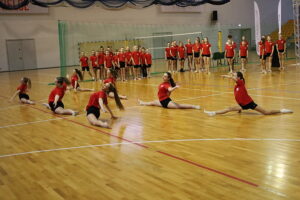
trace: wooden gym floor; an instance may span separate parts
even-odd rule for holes
[[[221,70],[208,76],[204,74],[182,73],[175,74],[175,80],[182,86],[171,96],[175,102],[201,105],[201,110],[173,110],[156,107],[143,107],[137,105],[137,99],[150,100],[156,99],[157,87],[162,80],[160,74],[149,79],[118,84],[119,93],[128,95],[129,100],[123,102],[126,108],[124,112],[118,111],[112,99],[109,99],[109,103],[119,119],[113,122],[112,130],[90,126],[83,111],[90,96],[90,92],[67,92],[64,99],[65,107],[80,110],[80,116],[57,116],[41,106],[41,102],[46,102],[50,91],[54,86],[47,86],[59,73],[58,69],[35,70],[0,74],[0,154],[0,200],[23,199],[27,200],[68,199],[77,200],[120,199],[124,200],[143,199],[147,200],[170,199],[174,200],[193,199],[273,199],[300,199],[300,156],[300,79],[300,71],[294,64],[296,60],[288,60],[288,71],[281,73],[275,70],[273,74],[263,75],[259,73],[257,64],[249,65],[245,78],[248,90],[257,104],[269,109],[287,108],[294,110],[295,114],[264,116],[252,111],[246,111],[241,114],[232,113],[221,116],[209,117],[203,113],[203,109],[216,110],[235,104],[233,93],[234,82],[219,77],[225,73]],[[18,104],[16,99],[13,103],[8,103],[7,99],[15,90],[22,75],[32,78],[33,86],[29,96],[39,104],[32,106]],[[99,82],[83,82],[82,87],[100,89]],[[109,119],[109,114],[103,113],[100,118]]]

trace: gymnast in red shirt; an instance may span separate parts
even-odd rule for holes
[[[179,104],[172,101],[170,97],[171,93],[179,87],[174,81],[172,77],[171,73],[167,72],[163,74],[163,83],[161,83],[158,87],[158,100],[157,100],[150,102],[146,102],[139,100],[138,100],[140,105],[145,106],[155,106],[167,108],[176,109],[200,109],[200,106],[196,105],[184,104]]]
[[[180,40],[178,50],[178,56],[180,64],[180,72],[184,72],[184,68],[185,56],[185,48],[182,42]]]
[[[233,71],[233,64],[235,53],[235,47],[232,42],[232,40],[228,40],[225,46],[225,56],[227,60],[229,67],[230,72],[228,73],[232,73]]]
[[[286,41],[283,39],[281,34],[279,34],[279,40],[277,40],[276,45],[278,53],[279,60],[280,64],[280,68],[278,68],[282,71],[286,70],[285,69],[284,64],[284,57],[286,50]]]
[[[118,72],[115,69],[111,68],[107,71],[107,76],[108,78],[104,80],[103,79],[103,84],[110,83],[114,86],[115,89],[117,89],[116,85],[116,81],[118,76]],[[114,98],[114,91],[107,90],[107,95],[112,98]],[[127,100],[127,96],[122,95],[118,95],[120,99],[122,99]]]
[[[70,109],[65,109],[62,100],[67,89],[67,85],[70,85],[70,82],[67,78],[63,77],[57,77],[55,81],[55,84],[56,86],[51,92],[48,99],[48,105],[47,103],[43,103],[43,105],[52,110],[54,113],[64,115],[72,115],[74,116],[78,114],[78,112]]]
[[[262,37],[259,43],[258,42],[259,50],[259,55],[261,67],[261,71],[262,69],[261,73],[265,74],[267,73],[266,70],[266,66],[265,59],[266,61],[265,52],[265,36],[262,36]]]
[[[94,78],[91,73],[89,68],[89,64],[88,60],[89,60],[85,53],[86,52],[81,52],[80,63],[80,65],[82,69],[83,75],[83,79],[84,77],[85,71],[88,71],[89,75],[94,79]]]
[[[193,45],[190,40],[189,38],[187,41],[187,44],[185,44],[187,54],[189,71],[193,70],[192,69],[193,57],[193,49],[192,51],[193,47]]]
[[[168,72],[171,72],[172,62],[172,58],[170,52],[170,50],[171,46],[169,41],[167,44],[167,47],[165,49],[165,58]]]
[[[120,110],[124,110],[124,108],[121,102],[116,89],[111,83],[104,83],[101,91],[91,94],[88,104],[86,107],[87,115],[87,119],[91,125],[98,126],[106,128],[110,128],[109,124],[106,122],[99,119],[100,115],[100,108],[103,113],[108,112],[106,111],[107,109],[110,114],[112,119],[116,119],[118,117],[115,117],[110,108],[108,105],[107,96],[107,91],[113,91],[115,100],[117,106]]]
[[[237,72],[231,75],[221,75],[225,78],[228,78],[233,80],[236,84],[234,89],[234,93],[235,99],[238,105],[238,106],[229,107],[229,108],[223,110],[217,111],[203,111],[210,116],[213,116],[217,114],[224,114],[230,112],[236,111],[241,112],[242,110],[246,110],[251,109],[263,114],[264,115],[269,115],[282,113],[283,114],[288,113],[292,113],[293,111],[287,109],[275,110],[266,110],[260,106],[257,105],[248,94],[245,85],[245,80],[243,76],[242,72]]]
[[[151,73],[150,69],[151,71],[152,61],[152,56],[149,50],[150,49],[146,49],[145,58],[145,62],[147,71],[147,75],[150,79],[151,75]]]
[[[272,58],[274,50],[274,45],[272,41],[270,36],[267,36],[267,41],[265,43],[265,51],[266,55],[265,53],[266,61],[267,61],[266,64],[267,72],[272,72],[271,68],[272,66]]]
[[[32,101],[31,101],[27,93],[29,88],[31,88],[31,80],[29,78],[25,77],[24,76],[21,80],[21,84],[17,87],[17,90],[10,99],[9,102],[12,102],[14,98],[18,95],[19,95],[19,99],[21,103],[30,104],[36,104]]]
[[[241,67],[242,67],[241,71],[244,72],[247,70],[245,68],[246,66],[247,61],[246,63],[248,56],[248,46],[246,42],[244,41],[242,41],[240,47],[239,52],[239,56],[241,60]]]
[[[202,44],[202,48],[201,55],[203,59],[206,72],[208,75],[210,72],[210,60],[212,52],[211,49],[211,44],[209,42],[207,36],[206,38],[205,36],[204,41]]]
[[[74,68],[73,73],[71,77],[71,85],[73,90],[74,88],[74,91],[94,91],[94,89],[81,88],[78,82],[80,79],[82,82],[83,78],[81,71],[77,69],[75,69]]]
[[[98,54],[96,55],[95,51],[92,51],[92,55],[90,57],[91,65],[93,69],[94,75],[93,79],[96,81],[98,80],[97,75],[98,75],[97,70],[101,69],[98,67]]]

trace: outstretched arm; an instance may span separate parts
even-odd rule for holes
[[[20,90],[17,90],[10,99],[9,102],[12,102],[14,98],[15,98],[18,93],[19,95]]]
[[[232,75],[220,75],[224,78],[226,78],[231,79],[236,82],[237,81],[236,77],[235,77]]]
[[[177,85],[174,87],[169,87],[168,90],[170,92],[174,91],[176,89],[180,87]]]
[[[116,115],[115,117],[111,110],[109,106],[106,104],[105,105],[106,109],[108,110],[110,114],[112,119],[117,119]]]

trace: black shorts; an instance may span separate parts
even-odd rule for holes
[[[184,61],[186,59],[184,58],[179,58],[180,61]]]
[[[27,100],[29,100],[29,96],[27,94],[23,93],[19,93],[19,99],[21,100],[23,98]]]
[[[242,56],[240,57],[246,59],[248,57],[244,56]]]
[[[89,67],[88,66],[84,66],[83,68],[82,66],[82,71],[89,71]]]
[[[187,56],[192,56],[194,54],[192,53],[187,53]]]
[[[54,102],[49,102],[49,105],[52,111],[55,112],[55,110],[59,107],[65,108],[64,107],[64,105],[62,101],[58,101],[56,105],[57,106],[54,106]]]
[[[101,64],[97,67],[99,67],[99,69],[104,68],[104,64]]]
[[[232,59],[234,57],[230,57],[226,56],[227,59]]]
[[[266,59],[265,55],[260,55],[259,58],[265,60],[266,60]]]
[[[248,103],[250,104],[244,105],[244,106],[240,104],[240,105],[244,111],[245,110],[251,109],[254,110],[257,106],[257,104],[252,101],[253,102]]]
[[[194,57],[196,58],[200,57],[200,52],[194,52]]]
[[[161,103],[162,107],[167,108],[168,108],[168,105],[170,101],[173,101],[169,98],[166,99],[159,102]]]
[[[97,66],[96,66],[92,68],[94,69],[92,70],[97,70],[101,68]]]
[[[271,53],[267,53],[266,55],[265,53],[265,58],[272,56],[271,55]]]
[[[120,66],[120,68],[125,68],[125,62],[119,62]]]
[[[202,54],[203,57],[211,57],[211,55],[210,54],[204,55],[206,54]]]
[[[148,64],[147,66],[146,64],[146,68],[151,68],[152,64]]]
[[[278,52],[283,53],[285,51],[283,50],[278,50]]]
[[[140,68],[140,65],[134,65],[134,68]]]
[[[87,117],[89,114],[93,114],[97,119],[100,117],[100,109],[94,106],[89,107],[86,111],[87,111]]]
[[[127,63],[127,67],[132,67],[133,66],[132,63]]]
[[[177,60],[177,57],[171,57],[171,60]]]

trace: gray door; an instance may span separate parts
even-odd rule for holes
[[[23,70],[30,69],[35,69],[37,65],[36,64],[36,55],[35,44],[33,39],[26,39],[22,40],[7,40],[6,43],[7,49],[8,61],[9,71]]]
[[[172,36],[162,36],[164,35],[172,35],[172,32],[161,32],[159,33],[153,33],[153,36],[160,36],[162,37],[154,37],[153,40],[153,59],[160,59],[165,57],[165,49],[167,45],[167,43],[172,41]]]

